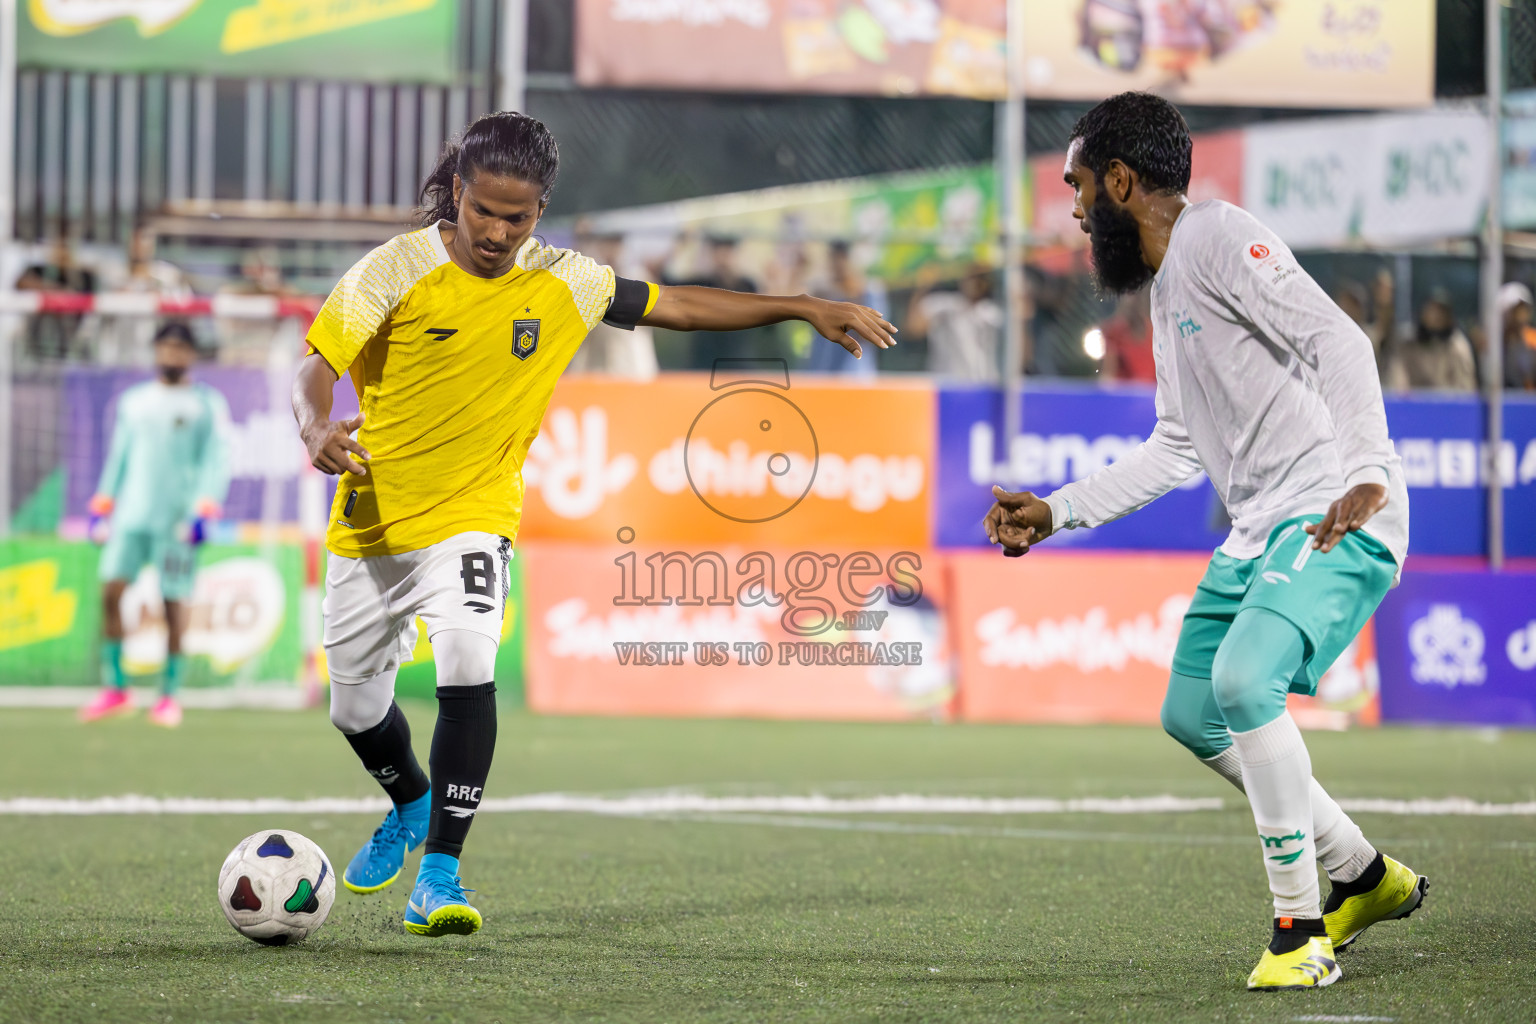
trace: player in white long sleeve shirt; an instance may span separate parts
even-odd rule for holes
[[[1191,144],[1184,119],[1169,102],[1148,94],[1126,93],[1102,102],[1076,124],[1064,176],[1077,193],[1076,215],[1090,236],[1096,275],[1105,289],[1124,293],[1151,283],[1158,423],[1147,441],[1107,468],[1045,497],[993,489],[997,501],[983,523],[990,540],[1015,557],[1056,530],[1097,526],[1137,510],[1202,471],[1209,475],[1234,524],[1199,586],[1181,629],[1162,718],[1166,730],[1250,798],[1275,904],[1273,936],[1247,983],[1253,990],[1323,986],[1341,976],[1334,954],[1373,923],[1408,916],[1421,902],[1428,881],[1377,851],[1314,779],[1303,738],[1285,709],[1287,692],[1314,693],[1318,679],[1353,639],[1402,570],[1408,539],[1408,492],[1391,443],[1370,341],[1303,271],[1282,241],[1245,211],[1220,201],[1188,202]],[[1318,862],[1333,883],[1327,903],[1319,908]]]

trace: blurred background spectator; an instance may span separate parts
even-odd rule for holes
[[[116,294],[153,296],[180,301],[192,299],[193,290],[186,274],[175,264],[156,256],[155,237],[141,226],[131,234],[127,248],[128,262],[126,275],[117,280],[109,290]],[[157,327],[156,321],[142,316],[122,316],[102,315],[97,357],[105,363],[147,364],[150,359],[151,343]]]
[[[838,301],[859,303],[889,315],[887,292],[882,282],[868,278],[853,264],[851,245],[847,240],[835,240],[827,246],[827,268],[825,273],[812,281],[806,290],[813,295]],[[879,350],[873,345],[864,345],[862,358],[856,358],[840,346],[819,337],[813,339],[801,368],[809,372],[836,373],[865,377],[873,376],[877,372]]]
[[[227,317],[216,320],[214,333],[221,362],[242,365],[266,365],[276,323],[271,320]],[[282,297],[289,294],[276,253],[269,248],[248,248],[241,254],[238,266],[217,288],[219,295],[259,297]]]
[[[1477,371],[1473,347],[1467,336],[1456,324],[1450,292],[1443,288],[1434,288],[1420,309],[1417,322],[1401,347],[1402,362],[1409,384],[1415,388],[1470,392],[1477,390]]]
[[[671,334],[668,345],[676,365],[668,368],[708,367],[720,355],[751,356],[783,356],[785,346],[778,343],[778,334],[770,328],[731,332],[695,332],[683,335]],[[673,253],[651,265],[661,270],[651,278],[663,284],[701,286],[753,293],[760,291],[757,281],[739,268],[740,240],[733,235],[713,234],[703,238],[701,265],[688,274],[674,275],[669,272]],[[678,240],[684,249],[689,239],[684,237]],[[695,249],[695,259],[701,250]]]
[[[1533,297],[1530,289],[1522,283],[1510,282],[1502,286],[1499,295],[1499,303],[1503,318],[1503,346],[1504,386],[1511,389],[1524,390],[1536,390],[1536,327],[1532,326]]]
[[[1372,344],[1381,384],[1385,391],[1404,391],[1410,386],[1405,369],[1398,355],[1397,333],[1394,327],[1395,285],[1390,271],[1382,270],[1377,275],[1369,288],[1352,279],[1343,279],[1337,286],[1333,296],[1336,303],[1360,327]]]
[[[1146,288],[1119,299],[1114,315],[1102,325],[1104,355],[1102,372],[1105,379],[1124,381],[1154,382],[1156,373],[1153,355],[1152,326],[1150,315],[1150,292]]]
[[[91,295],[97,291],[97,274],[77,262],[72,239],[61,234],[50,244],[48,258],[27,266],[15,283],[16,290],[68,295]],[[73,353],[79,342],[83,317],[80,313],[64,312],[51,312],[30,316],[23,328],[25,353],[35,358],[62,358]]]
[[[996,384],[1001,381],[1001,345],[1004,320],[1003,308],[993,299],[993,269],[986,264],[974,263],[952,290],[931,290],[937,283],[937,270],[927,271],[919,275],[919,284],[909,300],[904,331],[911,336],[926,338],[928,347],[927,370],[932,373],[954,380]]]

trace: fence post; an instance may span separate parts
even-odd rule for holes
[[[16,0],[0,0],[0,290],[8,290],[15,281],[15,166],[18,150],[15,127],[17,68],[16,38],[18,27],[18,10]],[[0,312],[0,538],[9,537],[11,528],[13,416],[12,404],[13,358],[17,318]]]
[[[1025,340],[1024,212],[1022,208],[1026,140],[1025,125],[1024,41],[1022,0],[1014,0],[1006,6],[1005,75],[1006,99],[995,108],[1002,121],[995,133],[997,181],[1001,230],[1005,318],[1003,340],[1004,363],[1002,375],[1003,396],[1002,463],[1010,466],[1014,440],[1022,431],[1023,405],[1023,367]],[[1007,486],[1018,486],[1008,473]]]
[[[1486,0],[1485,9],[1486,82],[1490,182],[1482,243],[1481,294],[1481,314],[1486,342],[1483,363],[1487,413],[1486,458],[1482,460],[1486,474],[1487,502],[1488,557],[1491,570],[1498,571],[1504,562],[1504,499],[1500,456],[1503,437],[1503,314],[1499,307],[1499,294],[1504,274],[1502,193],[1504,157],[1503,118],[1504,70],[1503,25],[1504,0]]]
[[[526,40],[528,13],[528,0],[503,0],[500,13],[501,20],[500,73],[495,104],[499,110],[526,112],[527,51]]]

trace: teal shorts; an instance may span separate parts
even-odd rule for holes
[[[163,530],[126,530],[112,529],[102,550],[97,571],[101,581],[121,580],[132,582],[146,564],[157,568],[163,599],[171,601],[186,600],[193,591],[196,563],[194,547],[175,532]]]
[[[1319,680],[1360,631],[1393,583],[1398,565],[1389,550],[1377,539],[1361,531],[1350,532],[1327,554],[1312,548],[1312,536],[1303,530],[1303,524],[1320,522],[1321,516],[1292,517],[1274,527],[1263,556],[1239,560],[1216,551],[1185,615],[1172,662],[1173,671],[1197,678],[1211,678],[1213,659],[1239,610],[1260,607],[1289,620],[1305,637],[1306,659],[1289,687],[1292,692],[1314,695]]]

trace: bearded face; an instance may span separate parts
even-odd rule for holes
[[[1127,294],[1137,291],[1151,279],[1153,272],[1143,257],[1139,224],[1128,210],[1113,203],[1104,189],[1099,187],[1085,217],[1090,239],[1091,257],[1096,280],[1100,288],[1112,294]]]

